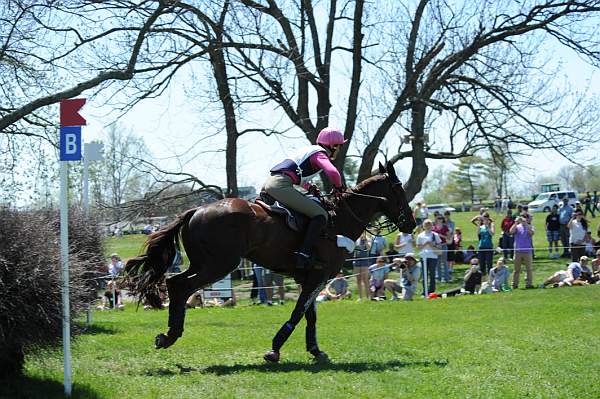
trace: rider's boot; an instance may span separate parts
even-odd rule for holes
[[[327,222],[326,218],[322,215],[318,215],[311,219],[307,228],[302,246],[298,251],[294,252],[296,259],[296,268],[300,270],[305,270],[309,268],[313,260],[313,252],[315,244]]]

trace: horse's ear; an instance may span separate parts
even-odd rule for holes
[[[396,174],[393,164],[389,161],[387,163],[387,172],[392,182],[399,182],[399,180]]]
[[[379,163],[379,172],[380,174],[384,174],[386,173],[386,169],[382,163],[380,161]]]

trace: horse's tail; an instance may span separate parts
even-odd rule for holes
[[[146,250],[144,255],[138,256],[128,260],[125,267],[126,275],[126,284],[131,293],[138,296],[140,301],[145,298],[149,301],[152,306],[158,307],[162,307],[158,298],[158,290],[161,283],[167,270],[172,263],[175,256],[176,252],[180,247],[180,231],[183,226],[187,224],[197,209],[190,209],[183,214],[178,216],[177,220],[149,236],[144,245]]]

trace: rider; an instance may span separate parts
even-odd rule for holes
[[[293,155],[276,165],[270,170],[271,174],[264,186],[264,190],[275,199],[293,209],[306,215],[311,218],[302,245],[298,251],[294,252],[296,259],[296,268],[303,269],[310,265],[312,258],[314,245],[326,223],[328,215],[325,209],[315,202],[294,189],[293,185],[302,185],[307,188],[309,179],[324,171],[337,193],[342,192],[342,180],[340,174],[331,161],[335,159],[341,147],[345,142],[343,135],[337,128],[327,127],[320,131],[316,141],[318,145],[307,146],[300,149]]]

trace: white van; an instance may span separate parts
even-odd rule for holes
[[[529,211],[534,212],[550,212],[552,208],[555,204],[560,206],[564,197],[568,197],[570,206],[575,206],[575,204],[578,200],[577,192],[573,191],[553,191],[540,194],[536,197],[536,199],[528,204]]]

